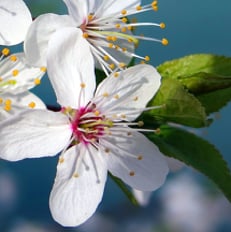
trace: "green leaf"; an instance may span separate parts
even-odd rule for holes
[[[139,205],[139,204],[131,191],[124,183],[123,181],[118,178],[114,176],[110,173],[109,174],[112,179],[119,187],[124,193],[131,202],[133,204],[137,206]]]
[[[202,72],[215,74],[223,76],[231,76],[231,58],[227,57],[209,54],[194,54],[170,61],[168,61],[162,64],[157,67],[158,71],[161,73],[162,77],[168,77],[174,79],[179,79],[186,76],[189,76],[193,74]]]
[[[170,79],[162,79],[162,83],[160,88],[158,92],[152,100],[150,101],[149,106],[164,106],[158,109],[151,110],[145,113],[144,116],[147,121],[147,117],[156,119],[163,122],[173,122],[193,127],[202,127],[206,125],[206,116],[205,111],[203,107],[197,98],[196,98],[186,90],[183,87],[177,80]]]
[[[201,138],[197,136],[186,131],[168,126],[164,126],[160,127],[160,134],[147,134],[148,138],[156,144],[159,148],[161,152],[167,156],[175,158],[179,160],[196,169],[210,178],[222,191],[227,198],[231,201],[231,175],[227,163],[223,159],[221,155],[217,149],[213,145]]]

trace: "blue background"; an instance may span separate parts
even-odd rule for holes
[[[103,200],[94,217],[82,226],[75,228],[63,228],[53,221],[49,212],[48,201],[56,170],[57,157],[49,158],[25,160],[14,163],[4,161],[0,161],[0,232],[25,232],[82,231],[93,232],[97,231],[146,232],[156,231],[161,232],[182,232],[187,231],[198,232],[231,231],[231,206],[207,178],[186,167],[180,171],[170,175],[166,184],[159,190],[154,192],[149,206],[145,208],[138,208],[131,205],[121,191],[112,181],[108,180]],[[231,19],[231,1],[227,0],[195,0],[191,1],[183,0],[159,0],[159,12],[151,11],[137,17],[139,21],[160,22],[165,21],[167,29],[152,28],[138,29],[143,33],[156,38],[168,37],[169,45],[165,47],[158,43],[149,42],[141,43],[136,52],[142,55],[150,55],[151,63],[155,66],[165,61],[195,53],[208,53],[231,56],[231,29],[230,25]],[[214,115],[215,121],[210,127],[199,131],[194,131],[215,145],[221,152],[231,167],[230,144],[230,134],[231,128],[230,121],[231,105],[229,104],[221,110],[219,114]],[[65,5],[59,0],[48,1],[44,0],[26,0],[27,4],[34,16],[47,12],[66,13]],[[34,90],[47,104],[54,104],[55,97],[47,79],[44,77],[43,84]],[[151,2],[146,0],[145,4]]]

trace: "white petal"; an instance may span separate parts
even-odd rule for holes
[[[9,46],[10,45],[14,45],[22,42],[25,38],[28,29],[32,21],[32,18],[30,12],[25,3],[21,0],[1,0],[0,3],[0,44]]]
[[[91,146],[89,146],[87,150],[86,145],[81,144],[71,148],[61,156],[57,169],[57,174],[50,198],[50,207],[53,218],[59,223],[64,226],[75,226],[79,225],[88,219],[95,211],[102,198],[105,183],[107,174],[107,170],[104,164],[100,160],[96,149]],[[78,177],[74,175],[78,173]],[[94,164],[92,161],[93,158]]]
[[[71,17],[67,15],[59,15],[48,13],[50,14],[45,14],[38,17],[34,20],[29,29],[24,44],[24,48],[27,60],[29,61],[31,65],[38,66],[46,66],[46,56],[48,43],[51,37],[55,31],[64,27],[75,27],[75,23]]]
[[[141,191],[136,189],[132,189],[133,194],[139,204],[139,205],[143,206],[147,206],[150,200],[152,192],[148,191]]]
[[[55,90],[58,102],[63,106],[68,106],[74,108],[78,108],[87,104],[92,97],[95,89],[95,82],[94,61],[90,49],[88,42],[82,37],[82,33],[80,29],[74,28],[66,28],[56,32],[52,37],[49,43],[48,58],[48,73],[52,84]]]
[[[131,67],[121,72],[119,76],[115,78],[114,74],[111,75],[102,82],[98,87],[96,92],[96,96],[102,96],[106,93],[109,95],[102,100],[102,97],[97,100],[96,106],[100,100],[102,105],[99,110],[104,113],[108,117],[112,115],[127,115],[125,120],[132,121],[139,116],[143,109],[151,98],[155,95],[160,86],[160,81],[161,77],[154,67],[147,65],[143,64]]]
[[[2,61],[0,63],[0,75],[1,79],[0,90],[1,93],[9,93],[16,94],[21,93],[29,89],[33,88],[36,84],[35,85],[35,80],[40,81],[40,80],[45,73],[45,68],[33,67],[28,64],[27,65],[27,60],[25,58],[25,54],[23,53],[16,53],[6,58]],[[14,73],[17,72],[16,74]]]
[[[10,117],[11,116],[18,114],[25,110],[27,110],[31,108],[36,109],[45,109],[46,107],[42,100],[32,93],[28,91],[25,92],[20,94],[18,94],[16,95],[8,93],[4,94],[1,94],[1,100],[2,102],[0,110],[0,121],[4,120]],[[10,110],[6,110],[5,107],[5,102],[8,100],[12,101],[11,102],[11,108]]]
[[[80,0],[63,0],[67,6],[69,15],[75,20],[76,24],[76,26],[80,26],[82,24],[87,20],[88,12],[88,5],[87,0],[84,1]]]
[[[103,4],[101,2],[102,8],[100,8],[100,11],[98,10],[99,13],[98,13],[100,17],[104,17],[116,14],[121,14],[119,13],[123,10],[127,10],[132,9],[141,4],[141,1],[139,0],[125,0],[127,1],[121,0],[116,0],[118,1],[112,0],[105,0]]]
[[[120,131],[114,132],[111,129],[112,135],[108,135],[103,138],[100,142],[104,149],[109,150],[109,152],[104,152],[104,157],[107,163],[109,171],[114,175],[122,179],[122,180],[133,188],[144,191],[152,191],[160,187],[164,183],[166,176],[168,172],[168,167],[166,162],[163,156],[160,152],[157,146],[156,146],[143,135],[135,131],[131,131],[131,135],[126,132]]]
[[[0,125],[0,144],[1,150],[0,157],[7,160],[14,161],[20,160],[26,158],[35,158],[49,156],[54,156],[64,148],[68,143],[70,139],[72,133],[67,117],[61,113],[53,112],[46,110],[41,110],[29,110],[25,111],[20,114],[3,121]]]

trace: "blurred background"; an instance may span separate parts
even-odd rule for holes
[[[101,231],[114,232],[231,232],[231,205],[213,184],[205,177],[194,170],[185,166],[169,175],[167,181],[163,187],[153,193],[149,204],[145,207],[136,207],[131,204],[114,182],[108,179],[103,200],[94,216],[84,224],[76,228],[65,228],[58,225],[51,217],[48,205],[49,194],[55,177],[57,158],[33,159],[15,162],[0,161],[0,232],[96,232]],[[166,29],[152,28],[139,29],[139,32],[157,38],[167,37],[169,41],[169,45],[165,47],[158,43],[149,42],[141,43],[137,50],[138,54],[151,56],[151,65],[157,66],[165,61],[196,53],[208,53],[231,56],[231,29],[230,25],[231,19],[231,1],[227,0],[195,0],[191,1],[183,0],[159,0],[159,12],[150,12],[137,16],[139,21],[158,22],[166,22]],[[208,128],[200,130],[192,130],[212,143],[218,148],[231,168],[231,148],[230,137],[231,125],[230,121],[231,107],[230,104],[222,109],[220,113],[213,115],[214,123]],[[25,0],[34,17],[47,12],[66,14],[66,8],[61,0]],[[41,85],[32,90],[37,94],[48,104],[55,104],[55,97],[46,76]],[[143,4],[151,3],[146,0]],[[18,45],[15,50],[22,48]]]

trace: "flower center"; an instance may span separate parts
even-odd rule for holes
[[[83,107],[77,110],[71,109],[65,109],[66,113],[67,112],[70,117],[73,134],[75,138],[75,142],[79,143],[83,143],[85,144],[98,142],[99,137],[103,136],[109,129],[109,128],[113,126],[113,122],[105,118],[105,116],[101,114],[100,113],[96,108],[94,104],[86,107]]]

